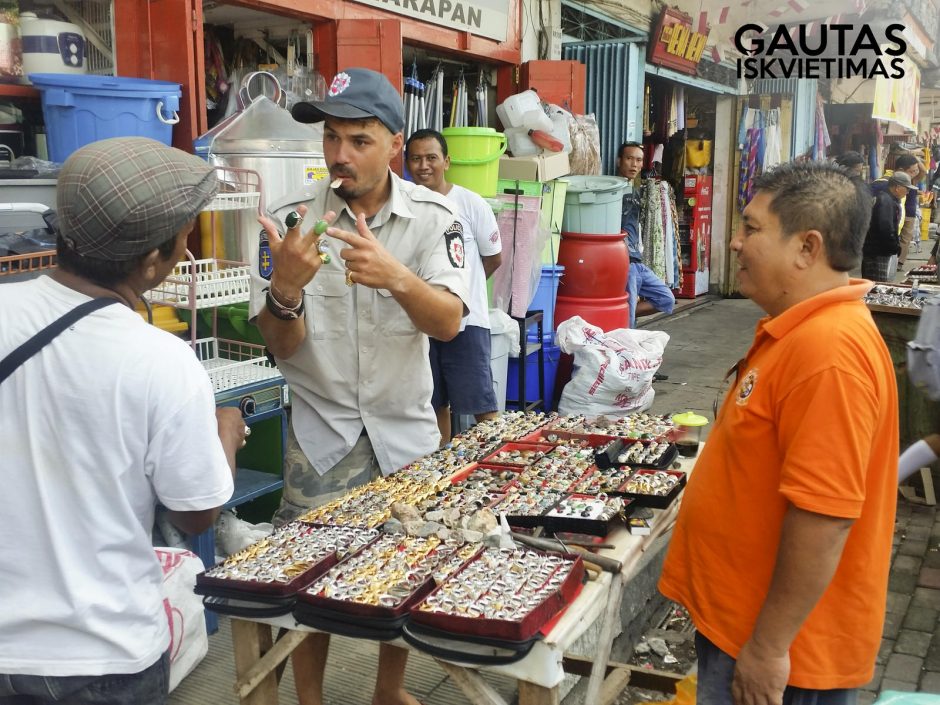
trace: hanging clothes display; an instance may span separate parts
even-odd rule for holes
[[[817,92],[816,101],[816,110],[815,127],[813,149],[813,160],[818,161],[823,161],[827,159],[827,151],[831,143],[824,111],[824,102],[821,96]]]
[[[677,288],[681,283],[681,249],[678,238],[678,220],[674,192],[670,184],[664,180],[647,179],[644,183],[641,199],[642,209],[641,213],[643,256],[644,263],[648,267],[671,288]]]
[[[780,110],[776,108],[767,111],[765,123],[765,129],[766,135],[764,143],[764,150],[762,160],[762,167],[764,171],[768,170],[782,163],[782,144],[780,120]]]

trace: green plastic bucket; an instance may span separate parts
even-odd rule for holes
[[[506,151],[506,137],[492,128],[475,127],[443,128],[442,133],[446,141],[450,158],[450,167],[445,175],[448,181],[462,186],[484,197],[496,196],[499,167],[499,159]]]

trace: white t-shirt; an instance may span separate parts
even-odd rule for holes
[[[0,453],[2,457],[2,542],[0,554],[0,673],[58,676],[136,673],[152,665],[169,646],[169,632],[161,591],[161,571],[150,542],[156,501],[174,510],[193,511],[218,507],[230,498],[234,487],[218,434],[211,383],[191,349],[181,340],[144,322],[137,313],[118,303],[90,314],[70,327],[0,384]],[[30,282],[0,285],[0,358],[89,297],[44,276]]]
[[[459,219],[462,224],[465,248],[465,260],[470,280],[470,294],[469,313],[461,322],[460,330],[463,331],[467,325],[490,329],[486,285],[486,279],[481,257],[490,256],[500,253],[502,248],[497,222],[492,210],[485,200],[477,194],[461,186],[454,184],[447,195],[457,206]]]

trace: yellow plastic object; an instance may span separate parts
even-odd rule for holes
[[[698,427],[707,425],[709,422],[707,418],[690,411],[674,415],[671,418],[676,425],[690,427]]]
[[[451,163],[446,180],[460,185],[484,197],[491,197],[496,194],[499,168],[499,159],[506,150],[506,136],[491,128],[469,127],[447,127],[442,133],[446,140]]]
[[[153,325],[173,334],[184,333],[188,331],[188,323],[179,320],[176,309],[172,307],[166,306],[155,305],[152,307],[153,313]],[[147,314],[146,308],[142,303],[138,302],[135,309],[146,322]]]
[[[670,700],[663,702],[648,702],[640,703],[637,705],[695,705],[696,701],[697,679],[697,675],[693,674],[687,676],[676,684],[676,696]]]
[[[932,208],[927,208],[921,207],[921,217],[920,238],[923,242],[929,239],[929,226],[931,222]]]
[[[226,259],[223,228],[223,219],[219,213],[204,211],[199,214],[198,219],[202,256],[204,258]]]

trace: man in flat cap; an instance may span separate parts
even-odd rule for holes
[[[244,439],[245,427],[236,409],[216,414],[210,381],[192,351],[181,339],[145,323],[133,307],[139,296],[163,280],[183,254],[197,215],[218,188],[213,170],[200,159],[146,138],[119,138],[97,142],[77,150],[65,163],[58,178],[58,270],[30,281],[0,285],[0,442],[3,451],[4,547],[0,554],[0,592],[7,608],[0,611],[0,702],[155,705],[167,702],[170,634],[162,596],[162,572],[150,542],[156,501],[161,502],[178,528],[193,534],[209,528],[233,490],[234,454]]]
[[[440,436],[431,402],[432,388],[428,336],[447,341],[456,335],[469,301],[461,227],[451,203],[444,196],[402,180],[388,169],[391,160],[402,153],[404,118],[401,96],[381,73],[352,67],[335,75],[324,101],[295,104],[291,114],[300,122],[324,121],[324,153],[331,182],[326,180],[272,202],[271,211],[283,221],[292,210],[331,222],[322,238],[314,232],[312,217],[303,226],[286,222],[284,236],[270,219],[263,219],[273,268],[261,256],[253,278],[251,313],[292,392],[292,416],[284,472],[284,495],[275,523],[287,521],[381,475],[387,475],[437,448]],[[328,635],[312,635],[294,653],[294,671],[302,704],[320,704]],[[418,702],[403,689],[403,673],[408,652],[382,644],[374,702],[383,705],[414,705]]]

